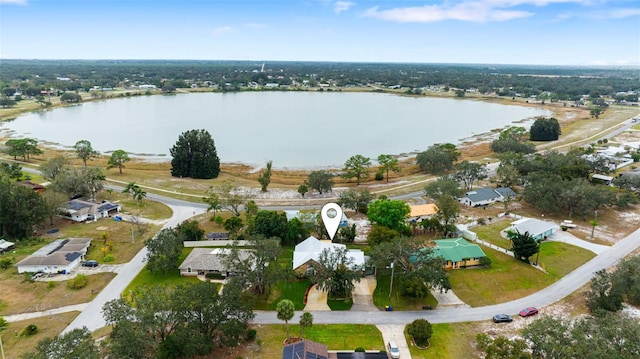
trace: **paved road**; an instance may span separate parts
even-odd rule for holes
[[[390,324],[407,324],[417,318],[424,318],[433,323],[447,323],[488,320],[497,313],[503,313],[516,315],[523,308],[529,306],[535,306],[543,308],[540,312],[544,313],[544,307],[560,300],[572,293],[590,281],[594,272],[611,266],[640,246],[640,228],[634,232],[577,269],[548,287],[529,296],[505,303],[475,308],[445,308],[428,311],[376,312],[359,312],[351,311],[329,312],[323,311],[313,312],[315,324],[337,324],[346,323],[379,325]],[[257,311],[253,322],[257,324],[269,324],[282,323],[276,317],[275,312]],[[299,321],[300,312],[297,312],[292,322]]]
[[[88,303],[78,316],[64,329],[63,334],[77,328],[87,327],[90,331],[94,331],[105,326],[106,323],[102,315],[102,308],[106,302],[120,298],[120,295],[131,282],[145,266],[145,259],[148,251],[145,246],[132,260],[124,265],[116,276],[96,297],[92,302]],[[203,213],[207,209],[205,204],[187,202],[152,194],[148,194],[148,198],[157,200],[169,206],[173,212],[172,216],[162,228],[169,228],[174,227],[195,214]]]

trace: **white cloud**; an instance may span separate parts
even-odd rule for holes
[[[21,5],[25,5],[27,4],[27,0],[0,0],[0,5],[5,4]]]
[[[463,0],[459,2],[451,2],[445,1],[441,4],[429,5],[418,7],[402,7],[385,10],[381,10],[378,6],[370,8],[364,12],[363,16],[377,18],[384,20],[398,22],[434,22],[448,20],[452,20],[476,22],[486,22],[505,21],[533,16],[535,14],[528,11],[511,9],[520,6],[530,6],[543,7],[551,4],[570,3],[586,6],[592,5],[602,0]]]
[[[333,4],[333,8],[334,12],[338,14],[342,12],[347,11],[355,5],[353,2],[343,1],[337,1]]]
[[[244,25],[248,28],[253,29],[264,29],[269,27],[268,25],[259,23],[247,23]]]
[[[227,33],[233,31],[233,28],[229,26],[223,26],[221,27],[220,27],[213,29],[213,35],[218,36],[223,35],[221,34]]]
[[[619,19],[636,16],[640,16],[640,8],[625,8],[621,9],[613,9],[606,13],[602,14],[605,18],[612,19]]]

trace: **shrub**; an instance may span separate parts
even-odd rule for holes
[[[479,261],[481,266],[486,267],[490,267],[491,265],[491,259],[489,257],[485,256],[486,257],[481,257]]]
[[[429,339],[433,332],[431,325],[426,319],[417,319],[408,325],[408,332],[413,338],[416,345],[421,347],[425,347],[429,346]]]
[[[103,262],[113,262],[115,259],[116,258],[112,255],[114,254],[108,254],[103,257]]]
[[[0,260],[0,269],[4,270],[8,268],[12,265],[13,261],[13,259],[11,258],[3,258],[1,259]]]
[[[353,351],[358,352],[365,352],[365,349],[361,347],[358,347]]]
[[[30,324],[23,330],[23,334],[27,336],[31,336],[37,334],[39,330],[38,326],[34,324]]]
[[[67,284],[68,289],[77,290],[83,288],[88,284],[88,280],[87,276],[82,274],[78,274],[77,276],[70,280]]]
[[[376,172],[375,176],[375,180],[376,180],[380,181],[384,179],[384,174],[380,172]]]
[[[245,335],[246,340],[252,340],[256,338],[257,332],[255,329],[248,329]]]

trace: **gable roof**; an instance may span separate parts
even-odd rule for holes
[[[516,194],[511,188],[507,187],[499,187],[494,189],[495,193],[496,192],[504,198],[510,197],[514,197],[517,195]]]
[[[199,248],[194,248],[185,259],[179,267],[180,270],[184,270],[190,268],[194,270],[198,270],[219,271],[223,272],[228,270],[223,262],[223,256],[220,255],[226,253],[231,249],[225,248],[205,248],[201,247]],[[239,256],[241,260],[247,259],[251,252],[251,250],[239,249]]]
[[[536,237],[550,230],[555,230],[560,229],[558,225],[552,222],[540,220],[535,218],[523,218],[516,221],[512,222],[512,225],[505,231],[513,230],[523,234],[527,231],[532,237]]]
[[[304,264],[311,260],[313,260],[317,262],[322,251],[326,249],[331,250],[338,248],[346,248],[345,244],[339,244],[328,241],[321,241],[313,236],[311,236],[295,246],[293,257],[293,268],[294,270]],[[347,251],[347,256],[353,259],[353,266],[363,266],[365,263],[364,252],[357,249],[351,249]]]
[[[487,256],[477,244],[470,243],[463,238],[456,238],[454,239],[449,239],[433,240],[436,245],[434,249],[434,255],[443,257],[445,260],[453,262],[460,262],[466,259],[473,258],[479,258]]]
[[[44,265],[53,266],[64,266],[74,261],[86,253],[91,241],[91,238],[72,238],[61,240],[63,239],[56,240],[44,246],[29,256],[17,263],[16,266]]]

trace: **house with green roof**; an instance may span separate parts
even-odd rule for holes
[[[472,266],[480,265],[481,258],[487,256],[477,244],[470,243],[463,238],[455,238],[451,239],[446,239],[436,240],[432,241],[437,245],[432,249],[434,249],[433,255],[442,257],[446,260],[445,269],[457,269]]]

